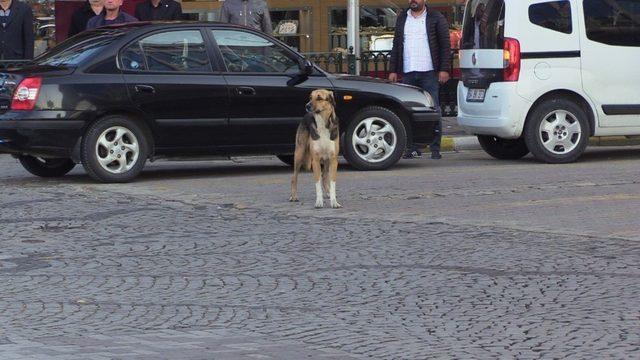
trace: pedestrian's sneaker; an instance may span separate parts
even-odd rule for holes
[[[442,156],[438,150],[433,150],[431,154],[431,158],[437,160],[442,159]]]
[[[411,151],[407,150],[404,155],[403,158],[406,159],[422,158],[422,154],[419,150],[415,150]]]

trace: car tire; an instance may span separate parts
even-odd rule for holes
[[[343,154],[350,165],[359,170],[385,170],[396,164],[400,159],[405,151],[407,140],[406,129],[401,119],[394,112],[382,107],[373,106],[365,108],[357,113],[350,122],[345,132]]]
[[[529,154],[529,150],[524,139],[525,138],[513,139],[505,139],[493,136],[479,135],[477,137],[481,147],[485,152],[496,159],[507,160],[517,160]]]
[[[295,165],[294,164],[294,155],[277,155],[277,158],[285,164],[291,166]]]
[[[116,115],[103,118],[96,122],[88,128],[82,140],[81,149],[81,161],[89,176],[98,181],[108,183],[122,183],[131,181],[141,172],[146,162],[149,152],[149,147],[146,132],[138,123],[124,116]]]
[[[45,178],[50,178],[61,177],[67,174],[77,165],[70,159],[63,158],[47,159],[40,158],[27,155],[22,155],[18,157],[18,159],[22,166],[30,173],[37,176]]]
[[[525,126],[525,141],[528,148],[537,160],[548,163],[570,163],[576,161],[582,154],[588,144],[590,127],[587,114],[581,106],[570,100],[563,98],[555,98],[543,102],[532,111]]]

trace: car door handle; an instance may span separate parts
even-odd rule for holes
[[[147,85],[135,85],[134,89],[135,87],[136,92],[141,93],[155,93],[155,89],[153,86]]]
[[[250,87],[240,87],[236,88],[236,93],[237,95],[246,96],[251,96],[256,95],[256,91],[254,88]]]

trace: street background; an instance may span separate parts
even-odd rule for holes
[[[242,158],[232,162],[160,162],[149,165],[135,183],[112,185],[94,183],[79,167],[66,177],[50,181],[29,175],[10,156],[0,156],[2,204],[0,214],[0,358],[5,359],[302,359],[396,358],[401,359],[514,357],[519,358],[637,358],[640,344],[640,226],[638,219],[640,147],[590,148],[577,164],[543,165],[528,157],[519,161],[496,161],[480,151],[448,152],[442,160],[404,160],[388,172],[357,172],[342,162],[338,182],[338,198],[345,209],[313,209],[315,192],[310,174],[303,175],[299,184],[301,203],[288,203],[291,170],[272,157]]]

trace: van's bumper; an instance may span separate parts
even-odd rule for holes
[[[533,103],[519,96],[516,91],[516,83],[504,82],[491,84],[486,93],[484,102],[480,103],[466,101],[469,89],[461,81],[458,86],[458,115],[457,119],[458,123],[466,132],[476,135],[490,135],[506,139],[514,139],[518,138],[522,135],[524,124],[528,110]]]
[[[8,112],[0,116],[0,153],[19,155],[23,154],[48,157],[70,157],[74,147],[81,135],[86,123],[85,121],[65,118],[66,112],[40,111],[36,112]]]

